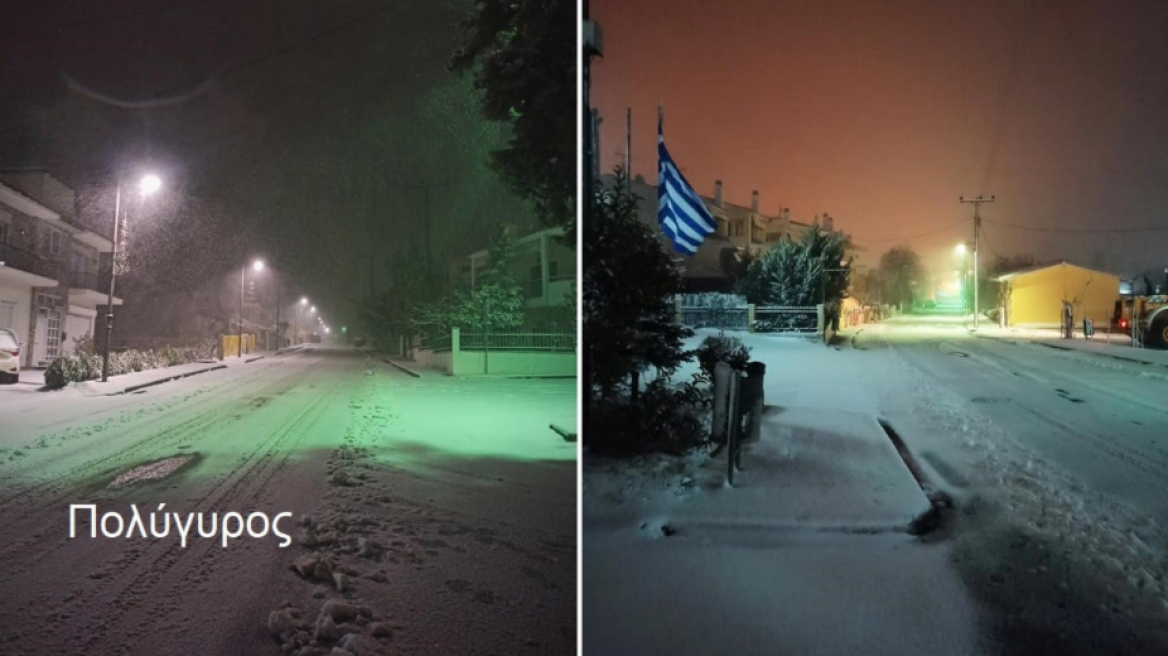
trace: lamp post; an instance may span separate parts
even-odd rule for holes
[[[102,382],[107,382],[108,378],[114,316],[113,303],[115,288],[118,247],[120,233],[121,213],[120,201],[121,195],[121,183],[120,178],[116,184],[114,225],[111,258],[110,286],[107,301],[106,328],[106,337],[103,351]],[[152,194],[160,188],[161,180],[153,174],[147,174],[139,183],[140,193],[144,196]]]
[[[238,356],[242,357],[243,353],[242,349],[243,339],[243,313],[244,293],[246,281],[246,273],[247,267],[245,264],[241,269],[241,283],[240,294],[239,317],[239,329]],[[256,260],[253,264],[253,269],[257,272],[261,271],[264,265],[262,261]]]
[[[302,311],[304,306],[307,304],[308,300],[306,297],[302,297],[297,308],[295,318],[295,332],[294,336],[295,340],[295,343],[299,343],[299,332],[298,325],[299,317]]]

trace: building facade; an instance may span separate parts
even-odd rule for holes
[[[112,253],[112,241],[80,226],[74,221],[74,192],[44,171],[0,172],[0,326],[14,331],[23,342],[22,366],[30,368],[47,366],[55,357],[72,352],[78,338],[92,337],[97,325],[98,307],[107,304],[108,276],[100,273],[103,254]]]
[[[787,208],[776,216],[762,214],[759,209],[759,194],[757,190],[752,191],[750,207],[725,202],[722,181],[716,180],[712,197],[699,195],[717,223],[717,230],[708,236],[693,256],[684,258],[681,262],[686,291],[691,293],[710,292],[731,292],[734,282],[731,272],[746,255],[757,257],[783,239],[798,240],[817,223],[826,231],[834,231],[833,219],[827,216],[808,222],[793,221]],[[658,226],[657,205],[658,187],[648,183],[639,175],[629,182],[631,192],[642,201],[638,205],[638,219],[651,227],[671,253],[673,247]],[[846,255],[856,261],[861,249],[851,243]],[[606,186],[612,187],[614,177],[605,175]]]
[[[1082,267],[1064,261],[1027,268],[998,276],[995,280],[1001,285],[1000,296],[1007,326],[1054,328],[1062,324],[1065,304],[1071,304],[1076,322],[1091,318],[1096,325],[1106,326],[1111,318],[1119,293],[1120,276]]]
[[[573,307],[577,269],[575,252],[562,242],[564,231],[560,228],[548,228],[514,239],[511,243],[511,274],[524,290],[525,328],[536,329],[562,323],[565,310]],[[483,275],[489,266],[489,250],[485,249],[468,255],[463,260],[456,275],[459,285],[474,290],[482,281]]]

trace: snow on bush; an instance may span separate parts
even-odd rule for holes
[[[703,373],[705,380],[712,380],[716,363],[720,361],[725,362],[738,371],[744,371],[750,359],[751,349],[738,338],[719,335],[706,337],[695,352],[699,364]]]
[[[134,350],[110,354],[109,375],[116,375],[178,365],[193,362],[201,357],[200,349],[167,347],[158,350],[138,351]],[[61,356],[55,359],[46,370],[45,375],[46,386],[54,389],[63,387],[72,382],[80,382],[100,378],[102,371],[103,361],[101,356],[84,352],[80,352],[74,355]]]

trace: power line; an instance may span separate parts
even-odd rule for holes
[[[357,24],[368,20],[397,7],[390,4],[340,24],[330,29],[290,45],[213,73],[211,77],[222,78],[249,67],[302,48],[308,45],[324,39]]]
[[[983,219],[986,223],[990,223],[1000,227],[1040,232],[1072,234],[1097,234],[1150,232],[1168,230],[1168,225],[1143,227],[1137,228],[1111,228],[1089,229],[1052,228],[1005,223],[987,219]]]
[[[947,225],[941,228],[909,237],[868,239],[859,238],[853,236],[854,240],[861,243],[909,241],[912,241],[944,232],[952,229],[956,227],[964,225],[963,220],[955,223]]]

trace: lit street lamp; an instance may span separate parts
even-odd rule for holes
[[[106,328],[106,338],[103,351],[102,382],[108,382],[109,364],[114,316],[113,307],[113,301],[116,275],[121,207],[120,208],[121,190],[121,182],[119,178],[116,186],[115,203],[115,216],[111,257],[110,288],[107,303]],[[162,181],[155,175],[149,174],[140,179],[139,188],[142,196],[150,195],[159,189]]]
[[[295,335],[295,343],[299,344],[299,330],[298,326],[299,322],[299,318],[304,306],[308,303],[308,299],[306,297],[302,297],[296,310],[295,319],[295,329],[294,327]]]
[[[238,356],[242,358],[243,330],[243,312],[244,296],[246,281],[246,272],[247,268],[246,265],[241,270],[241,283],[240,294],[239,317],[239,329]],[[262,271],[264,265],[261,260],[256,260],[253,264],[254,271],[258,272]]]

